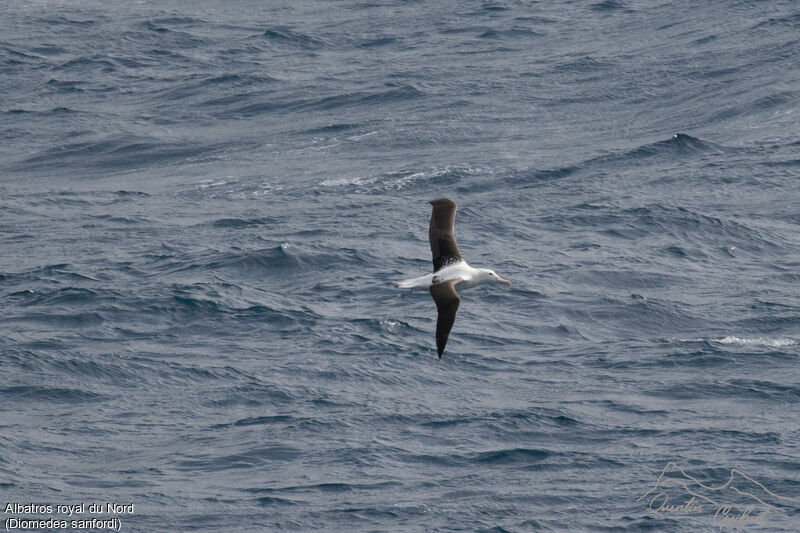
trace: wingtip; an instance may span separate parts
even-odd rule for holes
[[[428,203],[435,206],[441,204],[448,204],[457,205],[453,201],[448,198],[444,197],[440,198],[439,198],[429,201]]]

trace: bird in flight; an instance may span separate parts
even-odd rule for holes
[[[457,291],[474,287],[487,282],[496,282],[511,286],[510,281],[501,278],[492,269],[476,268],[470,267],[464,260],[456,243],[454,235],[454,224],[456,204],[445,197],[428,202],[433,206],[429,230],[429,235],[434,273],[394,283],[396,287],[417,290],[429,290],[436,304],[438,313],[436,331],[436,341],[439,358],[442,357],[460,302],[460,297]]]

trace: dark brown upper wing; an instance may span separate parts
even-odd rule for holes
[[[456,204],[449,199],[443,198],[428,202],[433,206],[430,224],[429,235],[433,264],[435,272],[447,265],[454,262],[462,261],[463,259],[454,237],[454,221],[456,209]]]
[[[447,342],[449,334],[455,321],[456,313],[460,303],[460,298],[455,289],[455,284],[461,279],[454,279],[446,281],[432,284],[430,288],[430,292],[436,304],[438,313],[436,332],[436,341],[439,358],[441,358]]]

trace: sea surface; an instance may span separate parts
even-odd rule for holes
[[[380,531],[595,532],[800,531],[800,9],[793,1],[584,0],[547,2],[451,0],[229,1],[4,0],[0,5],[0,493],[3,527],[34,519],[116,519],[126,532]],[[468,263],[492,268],[513,283],[466,290],[443,359],[435,354],[435,305],[428,293],[397,290],[391,282],[430,272],[429,201],[442,196],[457,202],[456,239]],[[133,505],[132,512],[88,510],[91,503]]]

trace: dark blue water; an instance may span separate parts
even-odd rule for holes
[[[133,515],[114,515],[131,531],[798,531],[800,501],[800,12],[795,1],[583,1],[536,3],[510,1],[56,2],[8,0],[0,8],[0,504],[135,503]],[[455,232],[465,259],[513,281],[512,287],[484,286],[465,293],[443,360],[435,356],[435,305],[428,294],[394,290],[390,282],[429,271],[428,200],[445,196],[459,203]],[[56,513],[3,513],[3,518],[67,518]],[[730,520],[748,508],[760,520]]]

